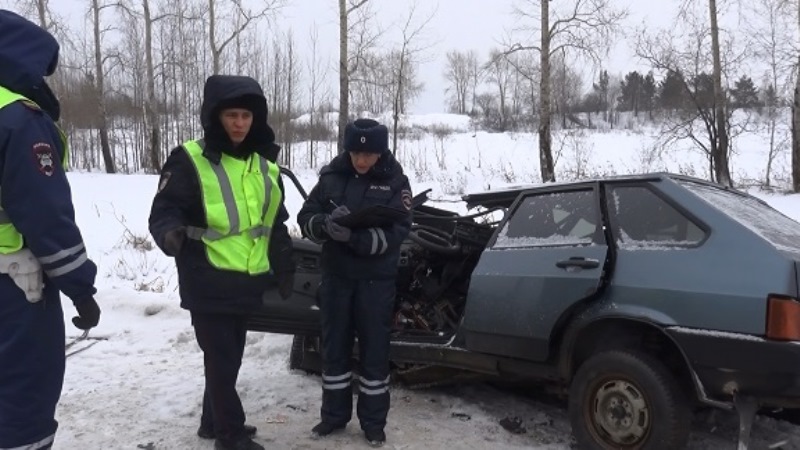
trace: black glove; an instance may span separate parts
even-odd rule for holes
[[[351,232],[350,228],[343,226],[338,224],[332,220],[332,216],[327,216],[325,224],[325,230],[329,237],[335,241],[344,242],[348,242],[351,236]]]
[[[294,272],[287,272],[285,273],[276,275],[278,284],[278,290],[280,295],[283,300],[286,300],[292,296],[294,289]]]
[[[72,318],[73,325],[82,330],[87,330],[97,325],[98,324],[101,312],[99,307],[93,297],[89,297],[86,299],[82,299],[74,303],[79,316]]]
[[[350,214],[350,211],[345,204],[336,208],[331,212],[330,216],[334,219],[345,216]]]
[[[185,231],[185,227],[179,227],[165,233],[164,240],[164,249],[166,253],[170,256],[176,256],[179,254],[186,237]]]

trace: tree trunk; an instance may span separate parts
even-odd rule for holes
[[[101,49],[100,26],[100,9],[98,4],[98,0],[93,0],[94,37],[95,77],[95,94],[98,107],[99,123],[98,127],[100,138],[101,149],[106,171],[108,173],[116,173],[116,169],[110,148],[107,115],[104,99],[104,78]]]
[[[49,28],[47,24],[46,13],[46,0],[36,0],[36,4],[40,27],[44,29],[49,31]]]
[[[150,133],[149,146],[147,150],[149,157],[149,166],[147,172],[158,173],[161,168],[161,140],[160,129],[154,103],[156,98],[155,87],[155,75],[153,59],[152,36],[152,19],[150,13],[149,0],[143,0],[144,21],[145,31],[145,43],[146,85],[147,92],[144,101],[145,125],[149,129]]]
[[[339,5],[340,31],[339,35],[340,41],[339,70],[339,110],[337,140],[337,149],[340,154],[344,152],[343,143],[344,131],[348,122],[349,110],[349,83],[348,60],[348,13],[346,0],[339,0]]]
[[[716,0],[709,0],[712,45],[713,65],[713,74],[715,115],[717,131],[717,145],[712,147],[713,151],[714,165],[716,182],[725,186],[732,186],[728,160],[729,148],[729,142],[726,118],[726,95],[723,89],[721,79],[721,66],[719,44],[719,31],[717,21],[717,15]]]
[[[293,37],[289,35],[287,66],[287,85],[286,108],[284,123],[284,140],[285,144],[284,159],[285,167],[292,168],[292,144],[293,138],[291,135],[291,126],[293,99],[294,79],[295,75],[294,58],[294,44]]]
[[[543,0],[541,3],[541,44],[540,63],[541,67],[540,98],[539,109],[540,121],[538,129],[539,143],[540,171],[542,182],[555,181],[555,176],[552,152],[551,123],[551,83],[549,17],[549,0]]]
[[[791,126],[792,142],[792,187],[794,192],[800,192],[800,71],[796,75],[796,83],[794,91],[792,110],[792,122]],[[798,8],[798,26],[800,29],[800,8]],[[800,64],[800,54],[798,57],[798,64]]]
[[[792,186],[794,192],[800,192],[800,72],[795,76],[797,77],[793,100],[792,111],[792,121],[791,125],[792,141]]]
[[[212,56],[212,74],[219,74],[220,70],[220,49],[216,45],[216,32],[215,4],[215,0],[209,0],[209,46]]]
[[[403,80],[405,69],[405,41],[404,43],[400,55],[399,67],[396,82],[396,90],[394,94],[393,105],[393,136],[392,155],[397,156],[398,131],[400,107],[400,97],[403,90]]]

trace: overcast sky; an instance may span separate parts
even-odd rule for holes
[[[515,18],[512,14],[513,6],[521,4],[521,0],[417,0],[417,16],[421,19],[434,15],[425,30],[425,36],[418,41],[430,45],[425,54],[427,60],[420,65],[420,78],[425,84],[425,92],[412,104],[412,113],[444,112],[444,92],[446,85],[443,75],[447,51],[455,49],[477,51],[481,59],[485,59],[490,49],[501,44],[506,33],[515,26]],[[283,30],[292,29],[300,45],[299,50],[304,51],[309,30],[316,24],[320,38],[320,51],[327,51],[331,60],[330,78],[333,83],[336,77],[335,63],[338,57],[338,2],[334,0],[286,0],[288,6],[281,11],[277,24]],[[632,28],[644,23],[652,27],[665,26],[670,23],[678,7],[679,0],[613,0],[619,8],[627,8],[630,12],[625,26]],[[383,38],[384,46],[400,45],[402,35],[400,31],[414,0],[371,0],[373,7],[378,13],[376,19],[381,27],[387,30]],[[51,7],[75,28],[83,27],[84,13],[88,9],[89,0],[50,0]],[[614,47],[608,67],[610,72],[619,74],[644,67],[633,58],[633,53],[623,42]],[[7,6],[13,4],[13,0],[0,0],[0,5]],[[596,68],[587,68],[588,73]],[[257,0],[250,0],[254,5]]]

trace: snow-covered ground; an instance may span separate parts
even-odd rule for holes
[[[172,261],[150,245],[147,224],[150,204],[157,185],[157,176],[71,173],[73,195],[89,254],[99,267],[97,299],[103,310],[100,324],[86,339],[68,347],[67,373],[57,419],[61,422],[54,449],[212,449],[213,443],[196,438],[203,382],[202,355],[195,341],[187,312],[179,308],[176,276]],[[553,399],[504,390],[484,384],[470,384],[415,390],[397,384],[392,386],[392,408],[389,416],[387,449],[571,449],[570,425],[564,407]],[[321,393],[319,377],[287,369],[291,336],[250,333],[238,385],[249,421],[260,429],[255,439],[270,449],[367,448],[355,420],[344,433],[321,441],[310,440],[308,431],[317,422]],[[538,181],[535,134],[497,134],[465,132],[442,137],[427,136],[403,143],[397,151],[411,175],[414,192],[432,187],[432,196],[439,200],[453,199],[465,192]],[[645,134],[621,131],[596,134],[559,135],[556,142],[561,142],[560,179],[573,174],[621,173],[665,169],[703,174],[706,166],[701,154],[685,149],[646,159],[653,138]],[[690,449],[735,449],[737,423],[734,415],[720,411],[696,416]],[[754,428],[753,449],[800,449],[800,427],[767,418],[759,418]],[[747,140],[748,149],[733,156],[733,171],[737,179],[762,179],[764,142],[755,135]],[[790,216],[800,220],[800,196],[757,193]],[[315,169],[304,168],[303,145],[295,145],[297,173],[307,189],[315,182]],[[506,418],[519,418],[527,432],[516,434],[505,430],[499,422]],[[79,335],[69,320],[75,312],[68,300],[64,301],[69,344]],[[302,203],[298,193],[289,188],[287,204],[293,217]],[[788,171],[784,157],[775,166],[782,175]],[[454,129],[463,129],[463,118],[451,124]],[[442,202],[443,207],[460,208],[455,204]]]

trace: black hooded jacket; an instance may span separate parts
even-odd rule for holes
[[[353,229],[348,243],[330,240],[324,230],[324,219],[338,206],[346,206],[353,213],[373,205],[384,205],[399,209],[410,209],[412,196],[408,179],[404,174],[401,166],[390,152],[384,152],[374,167],[364,175],[360,175],[355,171],[348,153],[340,154],[321,170],[318,182],[311,191],[299,213],[297,219],[303,235],[314,241],[323,243],[321,266],[325,272],[352,279],[388,279],[396,276],[401,244],[408,235],[411,224],[410,214],[406,219],[385,227]]]
[[[261,297],[265,290],[275,285],[278,278],[295,271],[291,257],[292,242],[285,223],[289,216],[281,198],[281,204],[272,229],[268,256],[273,273],[252,276],[244,273],[214,268],[207,260],[204,243],[186,238],[177,255],[170,255],[165,245],[165,236],[170,231],[188,226],[207,227],[199,180],[189,155],[179,146],[172,150],[162,169],[158,192],[154,199],[149,220],[150,231],[157,245],[167,254],[175,257],[179,278],[181,306],[190,310],[202,312],[245,312],[261,305]],[[267,123],[268,112],[265,98],[259,84],[251,78],[240,76],[213,75],[206,81],[201,115],[205,144],[203,155],[214,164],[219,164],[222,152],[244,159],[254,152],[275,163],[280,148],[274,143],[274,133]],[[249,133],[240,145],[234,146],[228,137],[219,119],[220,111],[232,103],[241,108],[244,103],[253,113],[253,122]],[[282,192],[284,184],[279,180]]]

